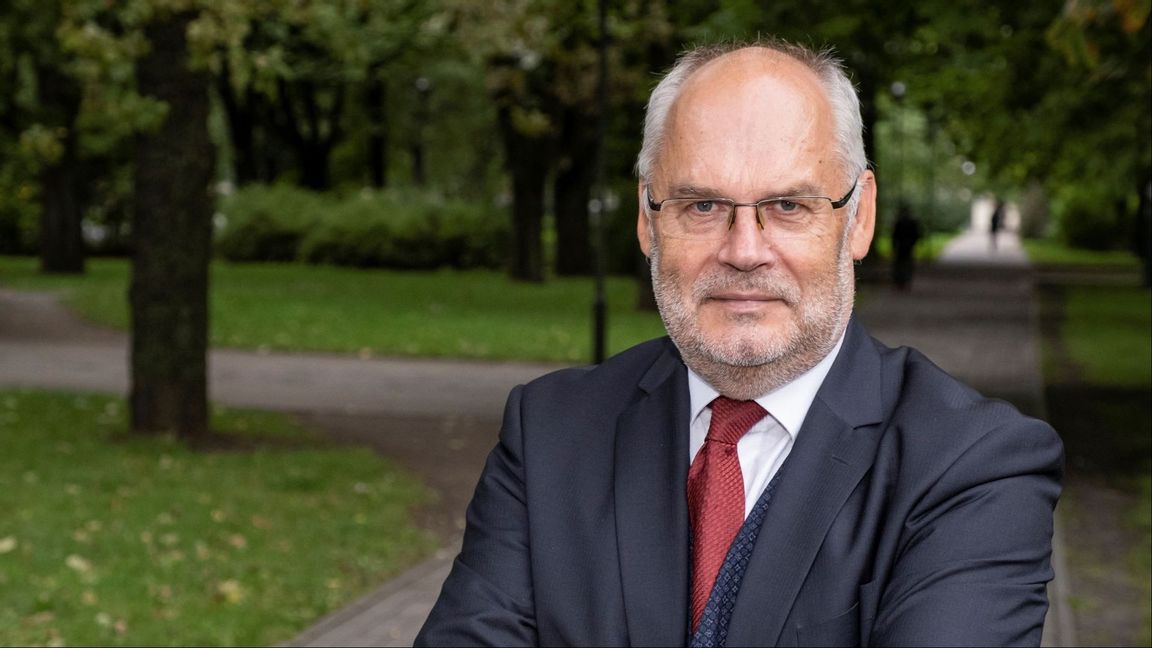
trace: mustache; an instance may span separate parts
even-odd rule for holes
[[[715,294],[729,291],[752,292],[783,301],[788,305],[794,305],[801,300],[799,288],[794,282],[789,281],[785,278],[767,273],[755,274],[716,271],[700,276],[694,284],[692,290],[692,298],[697,303],[702,303]]]

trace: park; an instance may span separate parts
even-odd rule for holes
[[[687,45],[768,34],[836,49],[860,93],[867,158],[879,181],[876,237],[856,271],[855,314],[884,345],[915,347],[960,380],[1054,426],[1064,444],[1065,470],[1056,521],[1045,645],[1148,645],[1152,640],[1152,56],[1148,4],[1113,2],[874,3],[454,0],[301,2],[232,0],[14,0],[0,9],[0,351],[0,618],[0,645],[411,645],[460,546],[468,501],[498,434],[508,390],[557,369],[592,364],[665,333],[636,231],[636,161],[648,91]],[[902,211],[915,217],[918,234],[901,266],[896,221]]]

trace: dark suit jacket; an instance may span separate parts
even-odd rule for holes
[[[960,384],[914,350],[885,348],[853,321],[839,355],[811,407],[786,465],[746,572],[729,627],[728,645],[1038,645],[1047,603],[1053,511],[1060,489],[1063,445],[1049,426]],[[689,539],[685,484],[689,465],[687,369],[667,338],[636,346],[597,367],[560,371],[513,390],[508,401],[500,441],[489,457],[468,512],[464,546],[416,645],[685,645],[688,637]]]

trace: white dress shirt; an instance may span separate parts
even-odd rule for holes
[[[814,399],[840,350],[843,340],[843,333],[831,352],[813,367],[790,382],[769,393],[755,399],[769,414],[750,429],[738,442],[737,450],[744,482],[746,517],[789,454]],[[711,419],[712,410],[708,406],[720,393],[689,368],[688,377],[690,396],[690,429],[689,460],[693,460],[705,441]]]

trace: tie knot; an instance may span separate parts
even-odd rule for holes
[[[731,444],[735,444],[750,428],[767,415],[767,411],[754,400],[735,400],[723,396],[719,396],[711,402],[712,417],[707,436],[707,440]]]

